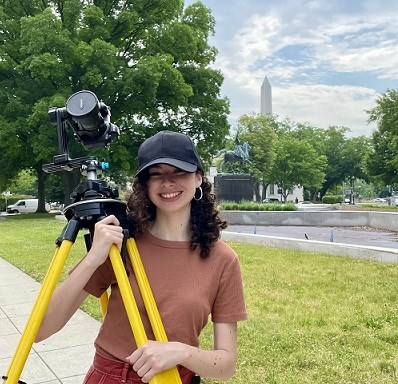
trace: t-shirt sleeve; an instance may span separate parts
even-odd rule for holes
[[[238,256],[236,256],[225,267],[221,276],[219,287],[213,306],[212,313],[212,322],[223,323],[234,322],[247,319],[247,313],[244,298],[243,285]]]
[[[115,282],[116,280],[109,257],[108,257],[106,261],[100,266],[96,270],[90,278],[86,285],[85,285],[83,289],[90,294],[98,298],[107,290],[109,286]],[[76,267],[76,266],[68,273],[71,274]]]

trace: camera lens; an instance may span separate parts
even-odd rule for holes
[[[102,117],[100,114],[100,105],[98,100],[96,96],[93,92],[84,90],[73,94],[68,100],[66,104],[67,111],[72,117],[74,121],[81,125],[83,129],[88,131],[97,130],[104,122]]]

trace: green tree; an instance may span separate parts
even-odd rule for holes
[[[355,178],[368,179],[366,169],[366,161],[371,146],[369,140],[364,136],[347,138],[349,128],[332,126],[326,129],[317,128],[301,124],[297,125],[292,133],[295,137],[300,138],[311,144],[312,146],[320,156],[325,156],[327,160],[327,166],[325,170],[325,179],[320,188],[305,186],[305,189],[310,191],[313,199],[319,191],[321,199],[330,189],[342,184],[342,182],[353,177]]]
[[[14,194],[23,195],[28,195],[35,196],[37,191],[37,179],[33,172],[28,170],[22,170],[18,175],[10,184],[9,189],[10,193]]]
[[[331,189],[338,185],[341,185],[343,181],[358,178],[368,180],[366,169],[366,161],[371,147],[370,142],[365,136],[361,136],[349,138],[347,136],[349,129],[345,127],[331,126],[323,131],[323,135],[317,135],[318,139],[317,150],[325,156],[327,160],[327,166],[325,170],[325,179],[322,186],[319,190],[321,198]]]
[[[278,138],[275,148],[276,157],[273,169],[272,169],[270,181],[279,187],[285,202],[289,193],[295,186],[304,186],[319,188],[323,183],[325,175],[324,171],[327,164],[325,156],[318,154],[311,144],[303,140],[294,137],[290,134],[286,134]]]
[[[325,179],[323,184],[319,191],[321,199],[325,195],[327,191],[333,188],[334,186],[339,185],[344,181],[347,176],[345,173],[345,168],[344,164],[346,160],[344,153],[343,155],[347,133],[349,128],[332,126],[324,131],[324,136],[322,141],[323,145],[323,152],[327,159],[327,165]]]
[[[371,152],[371,144],[369,139],[364,136],[356,136],[358,137],[353,137],[346,140],[342,153],[344,158],[343,169],[344,175],[362,179],[366,181],[369,181],[367,166],[367,159]]]
[[[315,127],[307,124],[293,122],[289,118],[279,122],[276,116],[270,117],[270,123],[277,135],[279,139],[289,136],[306,142],[313,148],[320,157],[326,157],[327,161],[325,171],[325,176],[324,181],[320,187],[318,184],[312,186],[303,184],[302,185],[306,193],[310,193],[313,199],[317,196],[318,192],[322,198],[328,191],[336,186],[341,186],[343,181],[358,178],[368,180],[366,168],[366,160],[371,149],[371,143],[366,137],[362,136],[351,138],[346,138],[349,132],[349,128],[332,126],[326,129]]]
[[[377,179],[375,180],[390,185],[398,182],[398,90],[389,90],[377,98],[375,107],[367,112],[369,116],[369,122],[377,122],[378,128],[372,135],[372,139],[373,147],[372,152],[368,159],[368,165],[369,173]]]
[[[373,146],[367,160],[367,169],[374,183],[380,186],[384,185],[393,184],[398,182],[398,177],[397,168],[394,161],[396,150],[392,133],[388,132],[381,132],[377,130],[372,135],[372,142]]]
[[[290,122],[292,127],[286,132],[296,138],[304,141],[310,144],[315,150],[318,156],[326,156],[327,152],[327,145],[325,140],[327,136],[324,129],[320,128],[304,123],[294,123]],[[314,200],[317,198],[319,191],[319,186],[303,185],[304,193],[304,199],[310,199]],[[325,170],[326,174],[325,179],[325,183],[327,179],[327,173],[328,165]],[[285,119],[285,125],[288,123]],[[286,127],[284,130],[286,131]]]
[[[4,189],[8,182],[22,169],[33,169],[37,173],[40,208],[44,210],[44,190],[46,177],[41,168],[44,163],[49,163],[57,152],[56,128],[49,122],[48,111],[50,107],[63,107],[71,94],[83,89],[91,90],[112,109],[112,119],[121,129],[120,142],[107,149],[93,151],[95,156],[111,161],[112,177],[119,181],[135,171],[137,149],[144,139],[162,129],[178,130],[189,134],[198,144],[198,149],[207,165],[214,151],[222,146],[229,129],[227,117],[229,107],[227,99],[219,97],[223,77],[220,72],[210,67],[218,51],[208,44],[208,38],[214,31],[214,20],[209,9],[198,1],[184,9],[182,0],[103,1],[61,0],[54,1],[22,0],[18,1],[0,0],[0,22],[2,33],[0,48],[0,122],[2,127],[0,139],[0,189]],[[70,142],[70,157],[85,156],[85,151],[80,146]],[[76,185],[76,179],[70,178],[67,190]],[[73,177],[73,172],[64,174]]]
[[[261,197],[259,193],[259,187],[261,183],[264,187],[264,190],[266,190],[271,173],[275,158],[275,147],[276,135],[269,122],[269,118],[267,116],[259,115],[242,115],[237,122],[237,131],[241,141],[246,141],[250,144],[249,162],[246,162],[247,172],[251,174],[254,182],[254,191],[257,201],[261,201]]]

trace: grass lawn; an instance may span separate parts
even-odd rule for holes
[[[365,383],[398,383],[398,312],[396,307],[398,294],[398,265],[377,263],[321,254],[275,249],[255,245],[230,243],[240,256],[250,320],[239,324],[239,358],[237,375],[228,382],[232,384],[255,383],[287,384],[314,383],[330,384]],[[10,217],[0,223],[0,256],[14,264],[39,281],[43,278],[54,252],[54,242],[64,225],[49,215],[27,215]],[[83,239],[79,239],[73,247],[64,270],[68,270],[85,252]],[[83,309],[99,318],[99,308],[97,300],[88,300]],[[211,346],[210,328],[206,327],[202,340],[204,346]],[[216,382],[208,380],[203,380],[207,384]]]

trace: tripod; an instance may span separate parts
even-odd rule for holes
[[[78,232],[82,229],[89,229],[93,234],[95,222],[111,214],[117,217],[123,228],[127,228],[126,205],[119,200],[117,191],[107,186],[105,182],[97,180],[97,176],[100,171],[99,163],[95,159],[87,158],[82,168],[82,174],[87,174],[88,180],[77,187],[72,195],[73,203],[65,208],[64,213],[68,221],[56,242],[57,246],[53,257],[30,315],[6,374],[3,378],[6,384],[27,384],[19,380],[22,371],[42,321],[52,295],[70,250],[77,237]],[[121,256],[116,246],[112,245],[109,255],[112,266],[121,294],[133,335],[138,348],[148,341],[142,321]],[[166,342],[167,338],[137,247],[133,238],[128,238],[126,242],[126,248],[138,285],[156,340]],[[150,384],[182,384],[177,368],[173,367],[157,374],[150,380]],[[104,315],[107,297],[101,299],[101,307]],[[86,247],[91,246],[90,239],[86,238]]]

